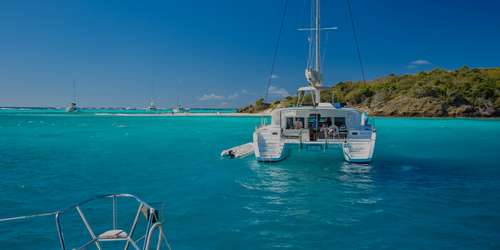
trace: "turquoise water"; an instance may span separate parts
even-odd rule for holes
[[[446,119],[411,119],[375,118],[378,138],[374,161],[368,165],[352,165],[343,162],[340,152],[303,152],[300,157],[296,151],[285,161],[273,164],[258,163],[253,158],[226,160],[218,158],[222,149],[250,141],[252,131],[261,121],[257,118],[172,117],[126,117],[96,116],[90,113],[68,115],[39,112],[1,111],[0,116],[0,218],[55,210],[97,194],[110,193],[133,193],[161,208],[169,240],[174,249],[472,249],[500,249],[500,120]],[[53,217],[0,224],[0,243],[3,249],[56,249],[58,245]]]
[[[171,113],[173,109],[160,109],[153,111],[142,109],[130,109],[130,110],[118,108],[101,109],[91,108],[82,108],[77,112],[70,115],[80,114],[78,115],[87,114],[152,114]],[[12,108],[0,107],[0,115],[35,115],[39,114],[46,115],[69,115],[65,112],[65,108]],[[190,113],[227,113],[236,112],[236,109],[207,109],[194,108],[190,109]]]

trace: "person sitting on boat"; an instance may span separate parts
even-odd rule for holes
[[[300,120],[295,120],[294,128],[297,129],[302,129],[303,127],[302,121]]]
[[[326,122],[327,127],[331,127],[332,126],[332,122],[331,117],[327,117]]]
[[[320,137],[327,137],[329,133],[329,129],[326,123],[324,123],[321,125],[320,132]]]
[[[338,134],[338,127],[333,124],[330,124],[332,125],[328,127],[328,134],[332,136],[333,137]]]

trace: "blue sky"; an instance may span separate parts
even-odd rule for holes
[[[219,1],[192,0],[176,1],[0,1],[0,106],[65,106],[72,98],[72,81],[76,80],[80,106],[145,106],[151,96],[151,85],[154,81],[155,99],[160,106],[169,107],[175,104],[178,97],[185,105],[193,107],[239,107],[263,96],[269,71],[283,4],[283,0]],[[463,65],[475,67],[499,67],[500,57],[500,1],[486,0],[471,1],[453,0],[420,1],[414,0],[399,1],[393,0],[352,0],[355,19],[358,30],[361,49],[368,80],[392,73],[401,74],[436,68],[454,69]],[[303,74],[307,53],[307,36],[295,29],[308,26],[309,0],[290,0],[271,91],[273,99],[293,92],[305,82]],[[360,74],[345,0],[322,0],[322,25],[327,26],[338,26],[339,30],[324,35],[323,46],[326,58],[323,68],[326,84],[330,85],[343,80],[360,80]]]

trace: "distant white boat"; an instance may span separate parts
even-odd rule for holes
[[[177,104],[172,110],[173,113],[185,113],[190,111],[190,109],[183,106],[179,102],[179,98],[177,98]]]
[[[188,108],[186,108],[181,105],[178,105],[172,109],[172,112],[177,113],[183,113],[188,112],[191,110]]]
[[[310,35],[315,37],[309,41],[315,41],[310,47],[311,60],[304,72],[309,85],[298,89],[298,101],[295,107],[282,108],[272,111],[270,124],[259,127],[253,132],[253,148],[255,156],[258,161],[273,162],[285,159],[290,153],[292,148],[305,148],[304,153],[308,149],[318,149],[325,152],[333,152],[327,149],[340,149],[345,160],[349,162],[368,162],[372,160],[376,139],[376,131],[374,126],[369,124],[367,114],[355,108],[345,108],[328,103],[322,103],[320,97],[320,90],[323,80],[320,67],[321,63],[320,56],[320,31],[329,30],[337,28],[321,28],[320,23],[320,0],[315,0],[315,27],[301,30],[311,31]]]
[[[155,103],[153,102],[155,101],[151,101],[148,106],[147,109],[147,110],[151,111],[155,111],[158,110],[158,109]]]
[[[66,112],[75,112],[79,110],[79,109],[76,104],[77,103],[70,103],[65,109]]]
[[[151,111],[157,111],[158,109],[158,108],[155,103],[155,99],[154,95],[155,91],[154,86],[155,88],[154,83],[154,81],[152,81],[151,84],[151,99],[149,104],[146,108],[146,110]]]

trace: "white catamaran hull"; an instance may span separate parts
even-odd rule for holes
[[[255,156],[258,161],[271,162],[281,161],[288,156],[289,150],[285,143],[281,140],[280,135],[280,126],[265,126],[254,132],[253,137],[253,145]]]
[[[374,132],[369,140],[351,140],[347,142],[343,143],[342,148],[344,159],[349,162],[360,163],[367,163],[371,161],[374,153],[376,138],[376,133]]]

